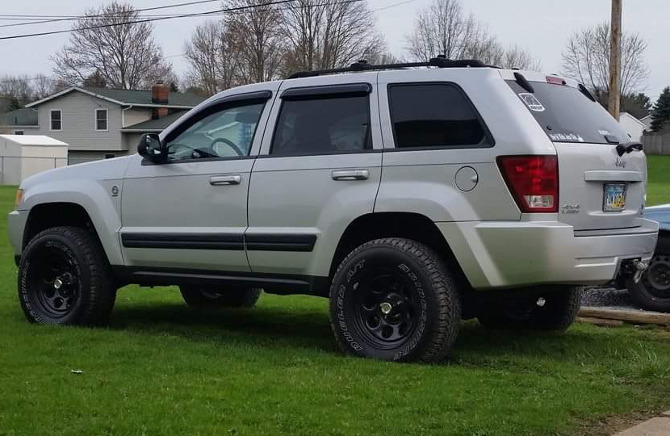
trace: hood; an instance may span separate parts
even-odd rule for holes
[[[84,181],[100,181],[123,178],[129,163],[131,159],[139,157],[136,155],[131,155],[117,158],[107,159],[85,163],[44,171],[30,177],[23,181],[20,186],[21,189],[27,190],[36,185],[43,183],[49,183],[62,180],[73,180],[78,179]]]
[[[665,230],[670,231],[670,204],[663,205],[653,206],[645,208],[644,213],[644,217],[651,220],[658,222],[661,230]]]

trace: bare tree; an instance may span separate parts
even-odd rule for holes
[[[566,48],[562,55],[562,66],[564,74],[569,75],[576,78],[598,96],[609,94],[610,32],[610,25],[606,22],[577,32],[570,37]],[[639,91],[648,76],[649,71],[644,59],[644,55],[647,45],[645,41],[637,34],[623,34],[621,42],[621,95],[627,95]]]
[[[238,75],[239,57],[236,49],[237,45],[232,43],[231,35],[225,21],[210,21],[197,27],[189,42],[185,45],[185,56],[190,65],[185,84],[187,88],[199,88],[207,95],[211,95],[238,84]]]
[[[506,49],[472,14],[468,15],[463,11],[459,0],[435,0],[432,4],[417,14],[413,31],[407,38],[408,45],[407,49],[411,57],[417,60],[427,60],[438,55],[443,55],[450,59],[478,59],[485,63],[492,64],[508,68],[514,67],[524,69],[540,67],[538,63],[534,61],[530,53],[516,46]]]
[[[115,2],[97,9],[90,9],[74,24],[69,43],[57,54],[52,59],[55,63],[54,73],[71,84],[79,84],[98,71],[108,86],[125,89],[140,89],[147,88],[157,80],[164,80],[171,75],[171,65],[165,62],[161,49],[152,38],[153,25],[146,22],[138,23],[139,14],[131,5]]]
[[[348,2],[344,1],[326,2],[319,0],[297,0],[288,5],[283,12],[283,35],[289,44],[284,67],[286,71],[324,69],[344,66],[361,59],[366,59],[381,51],[379,47],[383,44],[383,40],[377,32],[373,16],[365,2]]]
[[[225,23],[232,42],[233,48],[239,60],[238,68],[236,73],[242,83],[251,83],[271,80],[277,78],[282,62],[285,48],[281,31],[281,12],[272,5],[267,4],[267,0],[229,0],[224,7],[229,8],[245,8],[245,9],[229,13],[225,16]]]

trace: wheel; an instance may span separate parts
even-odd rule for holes
[[[565,332],[573,322],[580,308],[581,288],[573,286],[544,286],[536,290],[530,290],[522,295],[515,296],[508,293],[500,297],[485,298],[481,300],[477,317],[480,323],[486,327],[493,328],[507,328],[514,329]]]
[[[184,300],[189,306],[196,307],[242,307],[249,308],[255,306],[263,290],[259,288],[234,288],[223,290],[214,289],[206,287],[188,286],[181,286],[180,291]]]
[[[41,323],[80,325],[105,325],[109,320],[116,296],[116,288],[110,268],[102,247],[95,237],[86,230],[76,227],[55,227],[41,232],[28,243],[21,257],[18,278],[18,292],[20,303],[26,317],[30,322]]]
[[[626,286],[633,300],[643,308],[649,310],[663,312],[670,312],[670,237],[664,235],[659,237],[654,255],[647,270],[642,276],[639,282],[635,283],[631,278],[626,281]]]
[[[391,361],[413,361],[436,362],[445,358],[455,341],[461,320],[461,306],[456,282],[438,255],[428,247],[415,241],[399,238],[386,238],[368,242],[355,249],[343,260],[334,276],[330,290],[330,323],[339,347],[347,354]]]

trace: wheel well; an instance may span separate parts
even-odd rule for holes
[[[357,218],[348,226],[340,240],[333,259],[330,270],[330,276],[332,277],[340,263],[352,250],[366,242],[377,239],[388,237],[400,237],[414,240],[426,245],[438,253],[459,279],[466,279],[452,251],[444,237],[437,227],[430,219],[423,215],[415,213],[387,212],[367,214]]]
[[[84,228],[90,231],[97,236],[95,228],[87,212],[82,206],[72,203],[50,203],[38,205],[32,208],[29,215],[24,232],[23,243],[23,248],[36,235],[40,232],[49,228],[61,226],[71,226]]]

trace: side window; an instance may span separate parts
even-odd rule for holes
[[[51,110],[50,113],[50,130],[55,131],[63,130],[62,129],[62,114],[61,110]]]
[[[369,95],[349,95],[336,94],[331,96],[311,96],[305,99],[285,100],[283,102],[272,142],[271,155],[315,155],[322,154],[355,152],[371,148],[370,129]]]
[[[108,113],[107,109],[96,109],[95,112],[95,116],[96,130],[101,131],[107,131],[108,129]]]
[[[390,112],[396,147],[401,148],[442,147],[488,147],[494,145],[474,108],[461,89],[453,85],[445,84],[419,84],[393,85],[389,86],[389,100]]]
[[[249,155],[257,125],[264,107],[265,103],[254,102],[253,104],[238,104],[234,106],[229,106],[195,119],[193,123],[175,137],[168,140],[167,144],[170,161],[187,160],[209,158],[227,158],[245,156]]]

